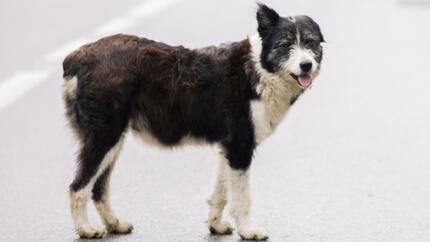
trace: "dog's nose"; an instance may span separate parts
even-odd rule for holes
[[[309,72],[311,70],[312,66],[312,62],[308,61],[304,61],[300,63],[300,67],[303,72]]]

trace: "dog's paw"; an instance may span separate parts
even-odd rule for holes
[[[267,240],[268,238],[268,233],[264,228],[258,227],[248,227],[246,228],[240,229],[238,232],[242,240]]]
[[[229,222],[223,221],[221,222],[220,222],[212,224],[209,225],[209,229],[212,234],[231,234],[234,229]]]
[[[120,234],[127,234],[132,232],[133,228],[134,228],[132,224],[125,221],[119,220],[118,219],[117,223],[107,226],[108,227],[108,231],[109,233]]]
[[[101,226],[95,226],[91,225],[87,224],[89,225],[84,225],[76,229],[77,232],[81,239],[82,238],[86,238],[90,239],[99,238],[103,237],[106,232],[105,228]]]

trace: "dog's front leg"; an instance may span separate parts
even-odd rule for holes
[[[268,237],[268,233],[264,228],[251,226],[250,221],[250,214],[251,202],[249,184],[249,169],[245,170],[240,170],[232,168],[229,169],[230,177],[229,175],[230,180],[229,184],[231,197],[230,198],[230,212],[235,220],[238,232],[242,239],[249,240],[266,240]]]
[[[267,231],[263,228],[252,226],[250,222],[250,211],[251,207],[250,188],[249,175],[250,177],[250,168],[255,147],[255,139],[253,125],[250,118],[238,116],[232,123],[231,132],[227,139],[222,144],[222,149],[228,162],[226,168],[227,184],[227,188],[229,195],[229,202],[228,202],[230,213],[235,221],[237,231],[241,238],[247,240],[265,240],[269,237]]]

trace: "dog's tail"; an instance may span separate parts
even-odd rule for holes
[[[82,49],[78,49],[68,55],[64,60],[62,64],[63,68],[63,78],[68,79],[69,79],[74,76],[80,76],[80,74],[84,74],[88,69],[88,67],[91,63],[88,62],[88,58],[85,58],[85,54],[80,50]]]
[[[73,53],[69,54],[64,60],[62,66],[63,64],[63,77],[66,79],[70,79],[66,77],[71,77],[76,75],[79,69],[80,65],[80,63],[76,60],[75,53],[74,51]]]

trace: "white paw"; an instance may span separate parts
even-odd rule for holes
[[[238,232],[240,236],[243,240],[264,240],[268,239],[268,233],[264,228],[258,227],[248,227],[246,228],[245,228],[238,230]]]
[[[100,238],[104,236],[105,232],[106,232],[104,227],[100,226],[95,226],[88,224],[86,225],[84,225],[76,229],[76,230],[78,234],[81,238],[90,238],[88,239],[96,238]]]
[[[132,224],[125,221],[119,220],[117,220],[117,223],[110,225],[107,226],[108,230],[110,233],[125,234],[130,233],[133,229],[134,228]]]
[[[231,234],[234,229],[229,222],[223,221],[222,222],[212,223],[214,224],[209,224],[209,229],[212,234]]]

